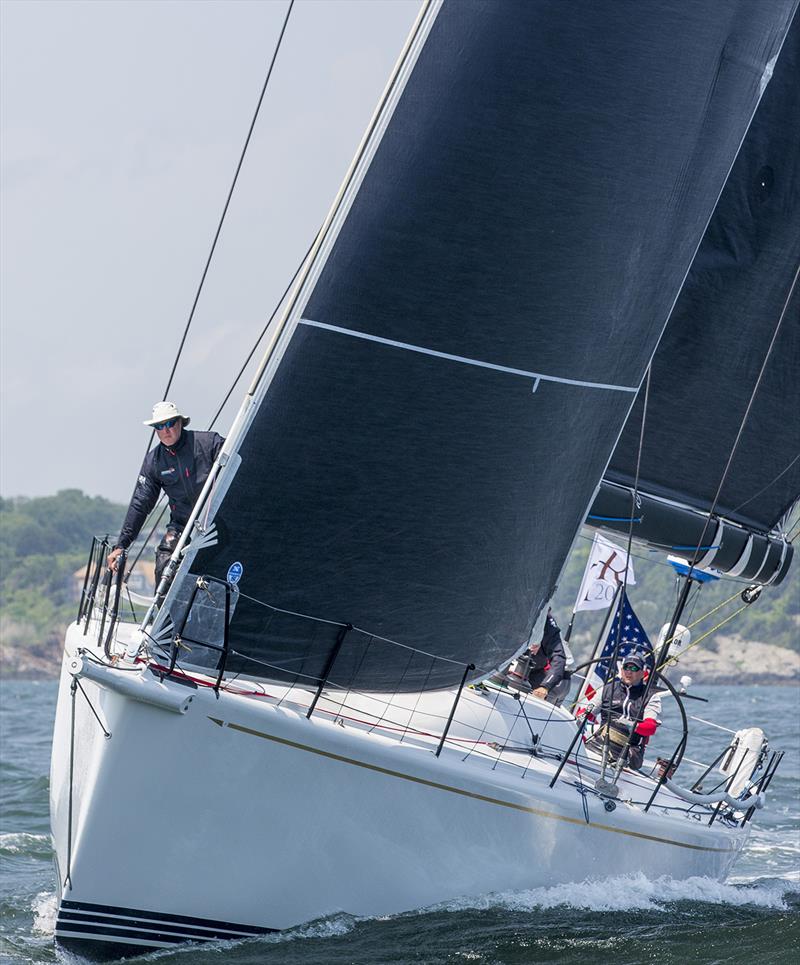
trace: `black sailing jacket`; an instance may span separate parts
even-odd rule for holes
[[[136,538],[148,515],[156,504],[162,488],[169,500],[170,516],[167,530],[182,530],[188,520],[197,497],[224,442],[223,438],[215,432],[196,432],[184,428],[174,448],[170,449],[160,443],[148,452],[143,462],[135,489],[116,545],[126,550]]]
[[[566,656],[562,641],[560,629],[552,615],[548,612],[543,631],[540,649],[536,655],[531,655],[531,661],[528,674],[528,682],[532,688],[544,687],[549,691],[559,683],[563,678],[566,666]]]
[[[602,692],[600,709],[602,722],[617,721],[632,727],[647,717],[657,720],[661,709],[661,695],[657,692],[652,692],[645,706],[644,702],[646,687],[645,681],[629,687],[619,677],[615,677],[610,685],[604,685]],[[638,743],[638,735],[634,735],[633,744]]]

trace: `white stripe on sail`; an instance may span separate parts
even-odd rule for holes
[[[537,389],[539,381],[544,381],[584,387],[633,393],[638,392],[638,387],[623,386],[564,378],[510,367],[442,352],[341,327],[301,317],[299,324],[319,328],[405,350],[460,363],[521,376],[534,381],[533,391]]]

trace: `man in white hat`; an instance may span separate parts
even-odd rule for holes
[[[133,543],[163,490],[169,501],[170,517],[165,534],[156,550],[156,588],[165,568],[224,441],[216,432],[197,432],[186,429],[191,419],[182,413],[173,402],[164,401],[154,404],[152,418],[143,423],[153,428],[160,441],[145,457],[118,540],[107,561],[110,570],[116,569],[119,558]]]

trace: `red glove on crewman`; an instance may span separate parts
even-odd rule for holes
[[[658,726],[658,722],[653,718],[646,718],[637,724],[634,729],[635,733],[648,738],[654,735]]]

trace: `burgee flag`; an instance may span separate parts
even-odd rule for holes
[[[596,533],[573,611],[605,609],[611,605],[617,590],[625,580],[625,572],[627,563],[627,585],[635,585],[635,580],[632,563],[629,559],[626,551],[603,536]]]

